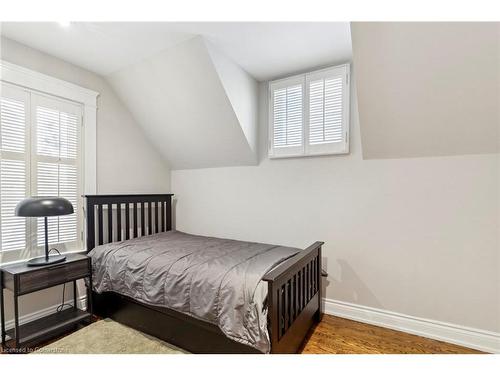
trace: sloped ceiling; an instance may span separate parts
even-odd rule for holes
[[[352,23],[351,30],[353,49],[353,62],[357,90],[363,154],[364,159],[402,158],[492,153],[499,152],[500,98],[500,23]]]
[[[238,66],[220,54],[200,37],[196,37],[110,75],[108,80],[157,148],[173,169],[184,169],[256,164],[256,144],[257,82]]]

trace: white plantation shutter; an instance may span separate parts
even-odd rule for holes
[[[306,148],[309,154],[344,153],[348,151],[348,145],[349,89],[348,85],[349,75],[349,69],[347,65],[337,67],[313,72],[306,75],[306,90],[308,98],[308,140]]]
[[[72,204],[75,210],[75,214],[48,218],[48,237],[50,245],[55,244],[62,245],[67,249],[76,248],[78,243],[80,228],[78,217],[80,204],[79,173],[80,165],[79,156],[80,152],[79,141],[81,114],[81,108],[74,104],[41,96],[33,96],[33,109],[35,120],[33,131],[36,146],[33,158],[32,165],[36,167],[36,175],[33,179],[34,190],[37,196],[59,196],[68,199]],[[40,217],[37,224],[37,246],[44,246],[44,220]]]
[[[1,141],[2,151],[7,152],[25,153],[26,149],[26,101],[21,98],[21,100],[5,97],[1,97],[1,116],[2,126]],[[2,90],[2,91],[6,96],[8,94]]]
[[[270,100],[272,104],[270,112],[270,140],[271,144],[270,151],[270,155],[283,156],[293,155],[303,151],[304,139],[304,115],[303,107],[304,103],[304,83],[302,78],[291,78],[270,84]]]
[[[36,196],[58,196],[58,164],[50,163],[36,162],[37,180]],[[48,238],[49,244],[53,244],[58,243],[58,217],[48,217]],[[44,218],[37,218],[37,246],[44,246]]]
[[[343,140],[342,133],[342,77],[327,79],[322,79],[310,82],[309,111],[310,124],[309,129],[309,144],[321,144],[335,142],[340,142]]]
[[[26,246],[26,219],[14,215],[15,208],[18,202],[26,197],[26,166],[24,161],[16,160],[2,159],[1,162],[0,179],[1,189],[0,193],[1,197],[1,228],[2,232],[1,241],[2,251],[16,250],[23,250]]]
[[[67,198],[73,204],[75,214],[49,218],[49,243],[61,251],[81,248],[82,211],[81,206],[82,183],[81,146],[81,122],[82,110],[80,105],[71,102],[42,95],[12,85],[2,84],[0,100],[0,251],[18,251],[40,249],[44,244],[44,219],[28,219],[14,216],[15,207],[19,201],[28,196],[61,196]]]
[[[59,167],[59,196],[65,197],[67,199],[71,202],[74,208],[78,208],[78,201],[79,193],[78,184],[77,167],[72,165],[67,165],[61,164]],[[68,243],[77,241],[79,230],[78,231],[77,213],[70,215],[66,215],[59,218],[59,243]]]
[[[326,69],[270,83],[270,157],[276,157],[343,153],[348,153],[349,95],[349,64]],[[278,149],[282,147],[288,147],[285,152]]]
[[[29,109],[28,92],[2,84],[0,96],[0,250],[4,251],[23,250],[27,247],[27,222],[25,218],[15,216],[14,211],[17,203],[27,195],[28,187],[29,160],[28,153],[28,129]]]
[[[295,85],[285,88],[279,89],[274,92],[274,147],[279,147],[300,146],[302,142],[302,123],[303,119],[302,106],[302,85]]]

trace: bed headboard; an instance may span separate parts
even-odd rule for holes
[[[85,195],[86,201],[86,215],[87,219],[86,224],[87,231],[86,242],[88,252],[94,248],[96,244],[100,245],[107,243],[129,239],[171,230],[172,225],[171,202],[172,194],[146,194],[138,195],[135,194],[131,195]]]

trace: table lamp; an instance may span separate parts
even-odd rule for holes
[[[45,225],[45,256],[30,259],[27,263],[28,266],[43,266],[61,262],[65,260],[66,256],[58,254],[59,255],[49,255],[48,236],[48,216],[55,216],[66,215],[74,213],[74,210],[72,205],[67,199],[59,197],[30,197],[24,199],[18,203],[15,209],[15,215],[22,217],[44,217]]]

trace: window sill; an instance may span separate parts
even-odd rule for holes
[[[268,155],[268,158],[272,160],[273,159],[280,159],[301,158],[307,158],[319,156],[344,156],[350,154],[349,150],[345,150],[347,151],[333,152],[312,153],[306,154],[301,154],[279,155]]]

